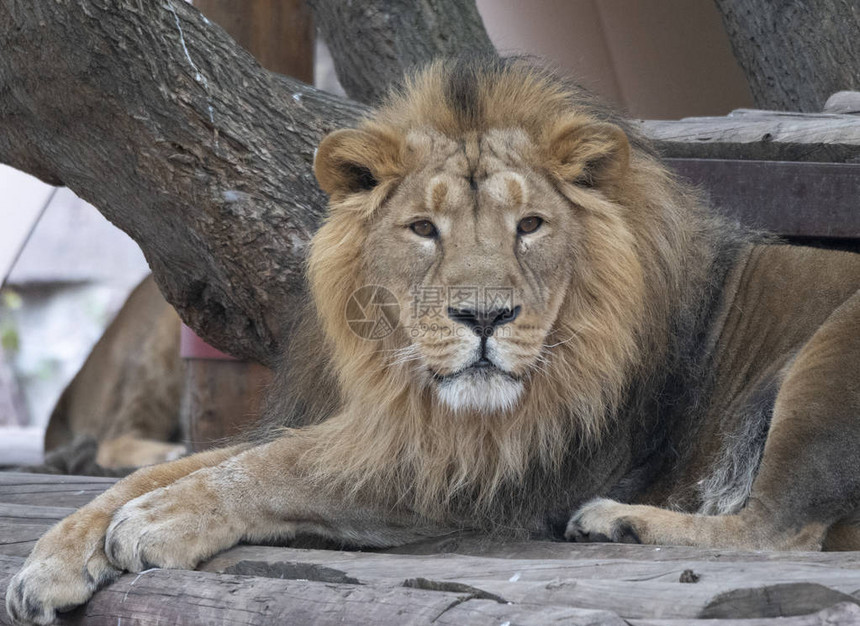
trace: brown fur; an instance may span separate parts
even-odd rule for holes
[[[695,194],[674,179],[635,130],[581,91],[522,61],[463,62],[433,65],[413,78],[358,129],[338,131],[322,141],[316,160],[316,175],[331,201],[331,214],[314,239],[307,269],[314,308],[305,316],[282,370],[294,398],[272,404],[273,424],[257,446],[199,456],[137,472],[45,536],[9,587],[6,606],[18,620],[45,623],[63,606],[82,602],[119,569],[190,566],[242,539],[252,541],[308,532],[359,545],[391,545],[460,527],[565,535],[572,538],[780,549],[821,547],[832,527],[830,544],[849,548],[860,494],[857,364],[860,358],[860,256],[765,244],[706,213]],[[399,324],[388,336],[373,341],[357,336],[347,322],[351,294],[365,285],[382,285],[401,302]],[[513,301],[502,308],[456,302],[437,315],[407,305],[415,288],[509,288]],[[544,221],[538,230],[522,233],[517,227],[536,215]],[[481,340],[488,319],[499,326]]]

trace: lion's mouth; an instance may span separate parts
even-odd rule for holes
[[[437,383],[441,383],[463,377],[490,378],[497,375],[501,375],[516,380],[520,378],[494,364],[488,357],[482,357],[472,363],[454,372],[446,374],[441,374],[435,371],[431,371],[433,378]]]
[[[487,358],[484,357],[457,371],[444,375],[434,373],[435,388],[438,397],[444,405],[456,412],[464,410],[486,413],[502,413],[513,409],[517,404],[523,392],[523,383],[519,378],[499,367]]]

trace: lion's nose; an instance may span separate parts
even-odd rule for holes
[[[512,309],[508,308],[500,308],[483,311],[479,311],[472,309],[456,309],[452,307],[448,307],[447,312],[449,318],[468,327],[477,335],[483,337],[488,337],[492,335],[496,327],[509,323],[515,320],[520,313],[521,307],[518,305]]]

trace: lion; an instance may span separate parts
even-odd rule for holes
[[[330,202],[329,215],[312,240],[307,269],[310,303],[283,373],[301,395],[281,404],[274,418],[290,426],[269,428],[261,438],[138,471],[54,527],[38,543],[7,591],[7,610],[17,622],[50,623],[60,611],[80,604],[124,571],[138,572],[151,567],[188,568],[241,541],[281,540],[306,532],[354,546],[389,546],[463,529],[558,538],[766,550],[859,548],[860,460],[860,255],[790,246],[744,230],[710,213],[697,193],[674,177],[635,127],[576,87],[522,59],[438,61],[412,76],[356,128],[337,130],[321,140],[313,169]]]
[[[174,459],[186,453],[185,446],[175,442],[180,430],[180,404],[183,381],[183,371],[179,351],[181,320],[161,294],[152,276],[147,276],[137,285],[69,385],[65,388],[51,414],[45,436],[46,466],[41,469],[57,471],[68,468],[80,472],[99,473],[119,471]]]

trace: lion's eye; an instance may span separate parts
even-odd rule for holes
[[[429,238],[434,238],[438,235],[438,231],[435,225],[428,220],[419,220],[409,225],[410,229],[416,234],[422,237]]]
[[[537,216],[529,216],[520,221],[517,226],[517,232],[520,234],[529,234],[535,232],[543,223],[543,219]]]

